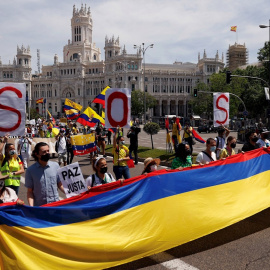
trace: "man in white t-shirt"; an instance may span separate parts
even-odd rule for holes
[[[64,166],[68,165],[67,164],[67,140],[64,134],[65,134],[65,131],[62,129],[61,129],[58,137],[56,143],[56,150],[58,154],[58,162],[60,166],[63,160]]]
[[[217,160],[215,150],[216,152],[216,141],[212,138],[208,138],[206,142],[206,150],[201,152],[197,155],[196,162],[196,163],[201,165],[208,164],[213,161],[215,161]]]
[[[30,161],[31,149],[32,139],[27,135],[23,135],[25,136],[21,137],[18,143],[17,152],[21,155],[24,166],[24,169],[27,169],[28,167],[29,159]]]

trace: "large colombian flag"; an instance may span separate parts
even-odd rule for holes
[[[35,207],[8,205],[0,207],[0,261],[1,269],[102,269],[125,263],[166,250],[198,238],[235,223],[270,206],[270,149],[261,149],[242,154],[238,154],[224,160],[213,162],[208,165],[195,167],[181,171],[176,170],[169,172],[162,170],[126,180],[122,186],[119,181],[92,188],[90,192],[42,207]]]
[[[105,124],[105,120],[95,112],[92,108],[88,107],[86,109],[80,116],[77,120],[77,122],[78,122],[84,126],[88,126],[93,127],[100,123],[104,126]]]

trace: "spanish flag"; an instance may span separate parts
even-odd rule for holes
[[[41,98],[36,100],[36,104],[41,103],[45,102],[44,101],[44,98]]]
[[[230,32],[231,31],[236,32],[237,30],[237,26],[231,26]]]
[[[104,88],[102,92],[98,95],[97,94],[96,98],[91,102],[100,104],[104,107],[102,108],[105,108],[105,96],[107,89],[111,88],[108,86],[105,88]]]
[[[119,265],[161,252],[199,238],[226,227],[264,210],[270,206],[270,148],[261,149],[235,155],[223,160],[212,162],[208,165],[169,171],[161,170],[125,180],[123,184],[119,181],[91,188],[89,192],[40,207],[18,206],[14,203],[0,204],[0,269],[59,269],[103,269]]]

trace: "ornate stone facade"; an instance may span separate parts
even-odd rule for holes
[[[111,37],[112,38],[105,37],[105,45],[104,49],[105,57],[105,61],[101,60],[101,51],[92,40],[92,19],[90,9],[82,5],[80,9],[73,8],[71,23],[72,34],[70,39],[63,49],[63,62],[59,62],[57,54],[54,57],[53,65],[46,66],[42,66],[42,73],[34,76],[28,81],[32,99],[32,107],[35,107],[41,111],[41,105],[34,102],[42,97],[47,99],[46,107],[55,116],[61,115],[65,99],[68,98],[80,104],[85,108],[106,86],[121,88],[129,88],[133,90],[143,90],[144,84],[144,73],[143,54],[141,48],[137,49],[134,53],[128,54],[124,45],[121,49],[119,38]],[[163,116],[167,114],[174,114],[183,116],[187,116],[192,113],[192,108],[189,107],[188,102],[195,87],[198,82],[203,82],[207,83],[210,75],[224,68],[224,62],[223,55],[220,60],[218,52],[214,58],[207,58],[205,51],[202,59],[198,56],[198,63],[186,63],[176,62],[172,64],[145,64],[145,90],[152,95],[158,100],[158,105],[147,113],[149,117],[156,116]],[[3,81],[3,76],[9,72],[16,72],[16,77],[17,81],[25,81],[28,73],[28,78],[31,71],[29,64],[31,60],[30,49],[27,55],[27,51],[22,54],[17,53],[17,60],[16,64],[10,65],[4,70],[4,65],[0,64],[0,80]],[[28,56],[27,69],[26,69],[25,58],[19,56]],[[18,66],[19,60],[21,58],[20,72]]]

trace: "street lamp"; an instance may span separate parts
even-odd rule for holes
[[[146,50],[150,47],[151,48],[153,48],[154,44],[152,44],[148,45],[145,49],[145,43],[142,43],[142,45],[134,45],[134,49],[138,48],[142,51],[143,55],[143,72],[144,76],[143,77],[143,81],[144,97],[144,123],[146,123],[146,101],[145,80],[145,54]]]
[[[268,61],[268,65],[269,69],[268,71],[269,75],[268,73],[269,77],[269,86],[267,87],[270,87],[270,19],[269,21],[269,25],[259,25],[260,28],[269,28],[269,36],[268,47],[269,51],[268,54],[269,52],[268,59],[269,57]],[[267,112],[268,122],[268,126],[270,126],[270,117],[269,113],[270,107],[270,102],[268,99],[268,108]]]

